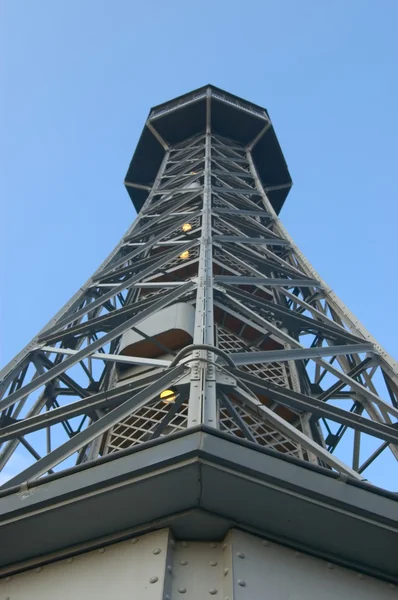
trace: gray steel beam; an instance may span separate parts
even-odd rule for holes
[[[230,415],[242,432],[245,437],[251,442],[256,443],[256,440],[252,432],[240,415],[224,391],[220,391],[220,401],[225,407]]]
[[[220,214],[233,215],[237,216],[241,215],[259,218],[272,220],[273,216],[268,213],[264,210],[258,210],[234,209],[215,207],[213,207],[212,211],[214,215],[215,214]]]
[[[286,246],[290,246],[290,243],[285,240],[278,238],[268,238],[253,237],[235,236],[219,235],[214,236],[214,241],[222,243],[234,243],[258,245]]]
[[[346,355],[353,353],[372,353],[374,350],[372,343],[364,342],[361,344],[355,344],[336,346],[319,347],[296,349],[272,350],[257,352],[236,353],[231,356],[232,359],[237,366],[253,364],[266,364],[274,362],[284,362],[292,360],[297,360],[312,359],[331,356]]]
[[[234,285],[252,285],[274,287],[320,287],[320,285],[317,281],[309,279],[292,279],[264,277],[236,276],[223,276],[219,275],[214,278],[215,282],[216,282]]]
[[[137,365],[146,365],[160,367],[167,367],[170,365],[170,361],[150,358],[126,356],[120,354],[92,353],[89,358],[95,359],[99,359],[104,361],[108,361],[125,364]],[[43,346],[40,351],[65,355],[73,355],[79,351],[66,348],[61,348],[49,346]]]

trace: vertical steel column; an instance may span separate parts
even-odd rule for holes
[[[194,336],[193,340],[194,344],[205,344],[214,345],[213,291],[212,254],[211,194],[211,100],[210,89],[207,93],[206,118],[205,157],[202,221],[198,275]],[[188,414],[188,427],[201,423],[216,427],[217,414],[215,370],[213,353],[202,350],[195,350],[192,355],[196,360],[191,365],[191,384]]]
[[[211,92],[208,88],[207,93],[206,133],[205,170],[204,189],[203,218],[204,226],[202,230],[205,240],[205,270],[206,274],[205,287],[205,305],[204,344],[215,346],[214,331],[213,275],[212,228],[212,194],[211,161],[212,142],[211,133]],[[217,427],[217,416],[216,379],[216,372],[214,360],[214,353],[207,352],[207,362],[205,378],[203,413],[203,421],[206,425]]]

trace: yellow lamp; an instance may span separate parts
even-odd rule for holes
[[[192,229],[192,225],[189,223],[184,223],[182,226],[182,230],[185,232],[187,232],[191,230]]]
[[[187,250],[183,252],[179,255],[180,260],[181,259],[184,260],[189,258],[190,254],[188,250]]]
[[[160,398],[165,404],[172,403],[176,400],[176,391],[173,389],[166,389],[160,393]]]

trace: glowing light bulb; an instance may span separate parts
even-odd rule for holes
[[[163,402],[164,403],[168,404],[169,403],[173,403],[176,399],[176,394],[175,390],[171,389],[166,389],[160,393],[160,398]]]
[[[182,226],[182,230],[185,232],[187,232],[191,230],[192,229],[192,225],[189,223],[184,223]]]
[[[185,260],[189,258],[190,254],[188,250],[187,250],[183,252],[182,252],[179,257],[180,259]]]

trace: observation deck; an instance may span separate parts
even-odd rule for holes
[[[212,132],[243,144],[251,151],[253,161],[261,181],[276,212],[279,213],[292,186],[292,182],[287,165],[268,113],[266,109],[231,94],[211,85],[207,85],[152,108],[143,130],[125,178],[126,187],[137,213],[140,211],[149,193],[165,153],[168,148],[205,131],[209,111],[209,118]]]

